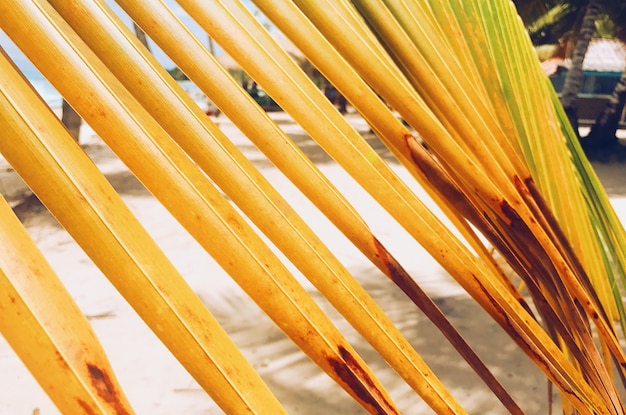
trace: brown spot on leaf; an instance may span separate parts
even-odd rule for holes
[[[330,357],[329,362],[335,372],[350,388],[357,397],[368,406],[368,410],[372,413],[381,414],[397,413],[393,404],[387,401],[383,393],[377,389],[377,387],[367,372],[361,366],[351,353],[343,347],[339,346],[338,351],[342,358],[342,360]]]
[[[95,413],[91,407],[87,403],[80,399],[77,399],[78,406],[79,405],[82,409],[82,413],[86,415],[95,415]]]
[[[386,276],[398,286],[419,308],[425,312],[428,312],[423,306],[431,302],[427,295],[418,285],[409,274],[389,252],[381,243],[377,238],[373,237],[373,242],[377,250],[378,255],[385,268],[384,272]]]
[[[526,225],[521,218],[516,210],[511,206],[507,200],[500,200],[500,207],[502,212],[508,221],[507,224],[513,228],[517,228],[519,232],[523,230],[529,232]]]
[[[88,371],[91,379],[92,384],[96,390],[97,394],[114,409],[116,414],[121,415],[129,415],[129,413],[124,406],[123,401],[110,376],[104,371],[97,366],[92,364],[87,364]]]

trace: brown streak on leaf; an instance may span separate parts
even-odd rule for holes
[[[554,234],[554,238],[558,244],[558,246],[565,256],[578,278],[593,301],[596,309],[600,311],[603,319],[608,323],[610,319],[603,306],[592,283],[583,266],[557,220],[536,185],[532,177],[528,177],[523,181],[532,199],[537,205],[544,219],[549,224],[548,228],[552,230]]]
[[[480,222],[475,212],[471,207],[466,197],[450,177],[433,158],[417,141],[411,134],[406,134],[405,139],[411,155],[416,167],[423,173],[425,178],[449,201],[454,205],[463,216],[472,222]]]
[[[429,181],[452,206],[460,215],[476,227],[512,265],[518,272],[523,271],[520,263],[498,231],[485,212],[471,200],[429,153],[418,143],[412,135],[406,135],[405,139],[413,160],[415,164]],[[532,314],[532,310],[507,279],[503,279],[507,287],[528,312]],[[496,203],[500,202],[499,198]]]
[[[77,402],[80,407],[81,407],[83,412],[82,413],[86,415],[96,415],[94,411],[92,409],[87,403],[80,399],[77,399]]]
[[[129,415],[122,402],[113,382],[108,374],[97,366],[88,363],[87,366],[92,383],[98,394],[102,399],[113,407],[117,415]]]
[[[368,374],[363,369],[357,360],[344,347],[339,346],[338,351],[342,358],[342,360],[335,358],[328,358],[329,362],[338,377],[344,381],[351,389],[356,396],[364,403],[368,405],[368,409],[370,413],[379,414],[396,414],[397,412],[392,404],[386,401],[384,394],[378,392],[376,386]],[[378,397],[372,394],[377,393]]]
[[[492,390],[510,413],[520,415],[524,413],[507,391],[499,382],[483,362],[430,297],[425,293],[417,283],[375,237],[373,243],[377,248],[379,259],[388,266],[386,274],[439,329],[458,352]]]
[[[507,313],[480,283],[479,279],[474,277],[479,284],[485,294],[485,296],[492,304],[494,310],[499,314],[500,318],[495,319],[509,335],[526,353],[535,363],[539,368],[543,367],[544,373],[553,375],[550,378],[552,382],[558,385],[561,392],[572,397],[573,401],[579,400],[576,394],[569,385],[553,367],[552,365],[547,362],[543,354],[538,351],[535,346],[526,341],[517,331],[516,327],[510,320]]]

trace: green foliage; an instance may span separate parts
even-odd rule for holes
[[[167,71],[175,80],[180,81],[187,80],[189,79],[181,69],[177,67],[173,67],[175,68],[168,69]]]
[[[589,4],[589,0],[561,0],[543,1],[513,0],[532,40],[535,45],[548,44],[555,44],[560,40],[575,37],[579,29],[583,9]],[[599,1],[601,16],[598,20],[597,28],[599,37],[615,37],[626,41],[626,3],[622,1]]]

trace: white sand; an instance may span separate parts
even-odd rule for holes
[[[233,338],[291,414],[355,414],[363,412],[292,344],[225,273],[145,190],[87,126],[83,126],[81,143],[165,252]],[[32,203],[30,207],[18,209],[26,227],[89,319],[109,356],[121,384],[138,414],[162,415],[181,414],[187,415],[220,414],[220,410],[164,347],[69,236],[42,207]],[[490,366],[495,374],[513,393],[528,414],[547,414],[547,383],[532,365],[427,253],[401,229],[334,163],[326,161],[321,157],[320,167],[361,212],[375,234],[434,299]],[[505,411],[425,317],[390,283],[272,166],[259,162],[263,172],[309,223],[313,223],[320,236],[386,311],[470,414],[501,414]],[[57,410],[1,337],[0,340],[0,415],[58,414]],[[333,318],[387,387],[400,409],[407,414],[433,413],[377,356],[361,338],[320,297],[306,280],[294,270],[295,274]],[[259,161],[263,158],[224,116],[218,119],[222,128],[251,159]],[[289,123],[285,114],[273,114],[289,133],[300,134],[299,127]],[[348,116],[359,131],[366,132],[368,127],[358,117]],[[626,199],[614,198],[618,212],[626,212]],[[410,181],[405,171],[395,165],[398,174]],[[424,195],[416,184],[415,191]]]

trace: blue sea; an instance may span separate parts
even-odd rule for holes
[[[62,97],[54,87],[41,75],[37,73],[26,73],[24,74],[31,84],[46,103],[52,108],[60,108],[62,104]]]
[[[26,73],[24,74],[32,85],[47,104],[53,109],[57,109],[61,107],[63,98],[47,79],[38,73]],[[207,97],[205,95],[192,81],[178,81],[179,84],[199,106],[205,110],[208,103]]]

